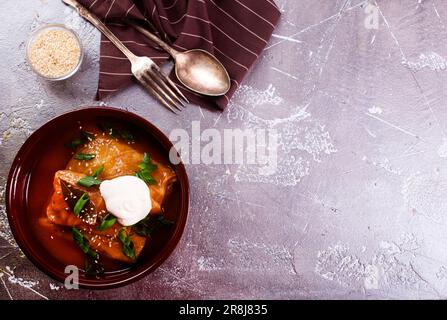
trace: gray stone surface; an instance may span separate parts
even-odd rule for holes
[[[447,114],[446,110],[447,50],[447,3],[440,0],[378,0],[378,29],[365,27],[367,2],[355,0],[276,0],[284,15],[270,43],[224,113],[191,106],[180,116],[174,116],[159,106],[138,86],[133,86],[107,101],[108,105],[124,108],[146,117],[167,134],[174,128],[190,129],[192,120],[201,120],[201,128],[275,128],[280,134],[278,169],[274,175],[253,175],[255,168],[248,166],[188,165],[192,196],[189,220],[183,237],[175,252],[156,272],[127,287],[105,291],[67,290],[39,271],[17,249],[8,227],[2,197],[0,209],[0,299],[119,298],[129,299],[178,298],[447,298]],[[6,176],[15,154],[28,135],[51,118],[66,111],[92,104],[97,82],[99,34],[59,1],[38,0],[10,1],[0,1],[1,28],[0,33],[0,185],[3,193]],[[51,22],[65,23],[79,33],[86,48],[86,58],[81,70],[72,80],[57,84],[43,81],[31,72],[25,61],[25,43],[31,31],[39,25]]]

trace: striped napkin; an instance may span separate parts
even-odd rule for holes
[[[137,20],[145,25],[165,41],[171,44],[174,48],[182,51],[195,48],[203,49],[215,55],[227,69],[231,79],[231,89],[225,96],[217,97],[204,97],[193,93],[180,85],[173,75],[170,75],[190,101],[201,106],[216,106],[221,109],[225,108],[237,88],[266,45],[280,17],[280,11],[272,0],[78,0],[84,6],[104,20],[109,27],[128,48],[137,55],[148,56],[160,65],[170,58],[166,53],[154,48],[150,41],[137,31],[122,22],[123,18]],[[130,64],[123,54],[108,40],[103,36],[101,41],[100,60],[100,71],[97,98],[102,99],[111,95],[130,84],[133,80],[130,68]]]

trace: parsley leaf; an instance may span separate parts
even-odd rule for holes
[[[152,177],[152,173],[157,169],[157,166],[153,163],[151,159],[147,154],[148,153],[144,153],[143,162],[141,162],[138,166],[140,170],[136,172],[136,176],[151,185],[156,184],[156,180]]]

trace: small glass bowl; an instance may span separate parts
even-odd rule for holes
[[[58,81],[67,79],[74,75],[79,69],[81,65],[83,60],[84,52],[82,44],[80,39],[78,35],[71,29],[62,24],[49,24],[42,26],[33,31],[27,43],[26,50],[26,56],[28,64],[30,65],[33,71],[41,77],[47,80],[54,81]],[[69,72],[59,77],[48,77],[38,72],[33,65],[30,60],[30,52],[32,45],[41,33],[48,30],[53,30],[55,29],[61,29],[66,31],[73,35],[77,42],[79,46],[80,50],[80,55],[79,60],[76,66]]]

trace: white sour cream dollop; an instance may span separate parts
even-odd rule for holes
[[[107,210],[115,216],[120,224],[127,226],[133,225],[146,217],[149,213],[152,207],[149,188],[144,181],[134,176],[122,176],[109,180],[103,181],[100,185],[100,192],[105,202]]]

